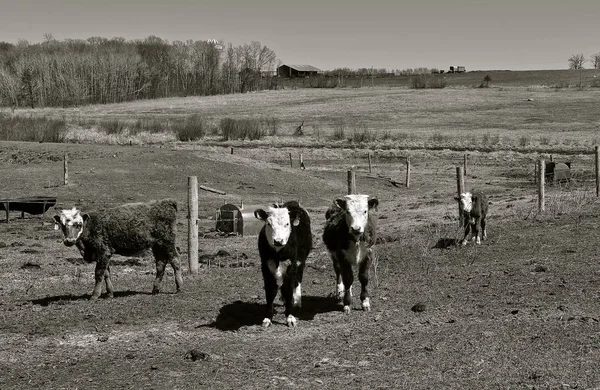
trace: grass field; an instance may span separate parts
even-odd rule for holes
[[[418,90],[395,88],[281,91],[223,97],[187,98],[54,110],[37,110],[16,115],[66,116],[68,120],[151,117],[165,119],[198,113],[216,121],[223,117],[277,116],[282,122],[281,134],[258,141],[219,142],[213,135],[196,142],[174,142],[167,133],[147,134],[144,145],[0,142],[0,199],[26,195],[56,196],[60,207],[99,209],[127,202],[172,197],[179,201],[178,243],[184,265],[187,260],[187,176],[197,175],[199,183],[225,191],[228,195],[200,192],[200,273],[184,275],[184,292],[176,295],[172,273],[167,274],[161,295],[150,296],[154,270],[151,258],[115,257],[112,269],[116,298],[87,302],[93,286],[93,265],[84,264],[76,250],[62,245],[60,232],[53,231],[50,213],[40,217],[12,213],[10,223],[0,221],[0,389],[144,388],[304,388],[424,389],[429,388],[599,388],[597,364],[600,358],[600,272],[597,246],[600,205],[594,193],[592,148],[598,128],[597,90],[517,88]],[[261,328],[265,301],[255,237],[224,237],[214,233],[215,211],[222,203],[267,204],[281,199],[299,199],[311,214],[315,243],[303,280],[303,305],[297,329],[285,327],[281,303],[272,328]],[[353,165],[357,172],[357,191],[380,198],[378,261],[372,272],[372,312],[362,312],[357,297],[348,316],[334,304],[335,276],[321,238],[325,210],[334,198],[346,193],[346,170]],[[470,151],[466,187],[483,189],[490,196],[489,239],[480,246],[451,246],[460,235],[457,218],[455,167],[462,163],[463,149],[476,144]],[[547,186],[546,212],[538,214],[533,165],[542,151],[554,154],[556,161],[572,161],[574,181],[560,186]],[[395,137],[362,144],[329,139],[342,118],[350,134],[359,120],[374,132],[390,131]],[[410,155],[412,165],[410,189],[367,174],[367,151],[373,154],[373,173],[403,181],[403,158]],[[127,135],[110,138],[92,129],[85,133],[89,141],[129,144]],[[62,155],[69,153],[69,185],[62,186]],[[293,127],[304,118],[308,135],[292,137]],[[297,155],[302,152],[307,170],[298,170]],[[198,361],[188,358],[191,349],[204,353]],[[421,312],[410,310],[417,302],[425,306]],[[531,143],[521,146],[520,137],[529,137]],[[73,126],[71,138],[82,140]],[[289,167],[289,152],[294,155],[294,167]]]

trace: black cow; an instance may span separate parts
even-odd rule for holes
[[[312,235],[309,214],[295,201],[290,201],[280,205],[275,205],[266,210],[258,209],[254,212],[255,217],[265,222],[265,226],[261,229],[258,239],[258,247],[261,260],[261,268],[264,282],[266,297],[266,314],[262,324],[266,328],[271,325],[274,312],[273,304],[279,288],[284,301],[287,326],[296,326],[297,320],[294,315],[301,306],[301,285],[306,260],[312,248]]]
[[[488,198],[482,191],[474,191],[473,193],[469,192],[463,193],[458,197],[454,198],[461,203],[461,208],[463,215],[464,233],[464,237],[461,243],[462,245],[466,245],[468,240],[467,239],[472,229],[473,235],[472,239],[476,239],[476,244],[481,244],[481,239],[485,240],[487,238],[486,225],[486,218],[488,211]]]
[[[358,277],[361,283],[361,294],[362,308],[366,311],[370,311],[370,303],[367,286],[369,281],[369,269],[372,263],[374,255],[372,247],[376,239],[376,218],[372,211],[377,208],[379,201],[375,198],[370,200],[368,195],[355,195],[346,196],[335,200],[333,205],[326,211],[326,222],[323,234],[323,240],[331,256],[336,275],[338,299],[343,305],[344,312],[349,313],[352,300],[353,267],[358,267]]]

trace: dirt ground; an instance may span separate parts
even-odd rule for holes
[[[130,147],[65,144],[0,143],[0,198],[37,195],[57,197],[57,207],[77,206],[85,210],[100,209],[122,203],[172,197],[179,202],[178,238],[182,262],[187,271],[187,176],[196,175],[200,184],[226,191],[226,195],[200,191],[200,273],[184,275],[184,291],[176,295],[172,271],[166,276],[161,295],[150,295],[154,274],[152,257],[130,258],[115,256],[112,269],[115,298],[88,302],[93,285],[93,265],[85,264],[75,249],[65,247],[51,222],[52,210],[40,217],[11,213],[9,223],[0,222],[0,389],[70,389],[307,388],[423,389],[458,388],[600,388],[600,327],[599,204],[591,190],[591,155],[555,156],[555,160],[572,160],[575,180],[569,185],[547,188],[547,212],[538,215],[532,165],[537,156],[512,153],[471,153],[465,187],[483,189],[490,196],[489,239],[480,246],[452,246],[458,237],[455,170],[463,154],[446,151],[411,151],[411,188],[367,176],[366,150],[237,149],[232,156],[227,148],[176,149],[172,147]],[[216,208],[225,203],[267,204],[278,200],[298,199],[310,211],[316,240],[305,272],[300,320],[296,328],[287,328],[279,300],[273,327],[261,328],[265,301],[255,237],[222,237],[214,232]],[[351,164],[356,166],[358,191],[380,198],[378,262],[371,272],[372,312],[362,312],[357,296],[349,316],[340,311],[333,298],[335,283],[331,262],[320,239],[327,205],[347,191],[346,173]],[[404,150],[375,153],[372,173],[404,181]],[[307,169],[289,168],[288,152],[303,153]],[[69,151],[69,184],[64,187],[62,155]]]

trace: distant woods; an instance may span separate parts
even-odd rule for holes
[[[276,55],[274,51],[256,41],[238,46],[214,41],[175,41],[171,43],[154,36],[141,40],[128,41],[122,38],[109,39],[98,37],[81,40],[68,39],[60,42],[48,35],[43,43],[31,44],[26,41],[20,41],[15,45],[0,41],[0,105],[16,107],[76,106],[85,104],[112,103],[142,99],[184,96],[214,95],[272,88],[276,86],[276,78],[272,77],[276,66]]]

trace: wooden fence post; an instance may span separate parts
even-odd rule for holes
[[[372,173],[372,167],[371,154],[369,151],[368,156],[368,163],[369,173]]]
[[[64,180],[64,184],[65,186],[68,185],[68,153],[65,153],[64,156],[64,174],[63,176]]]
[[[538,164],[536,161],[534,164],[534,183],[537,184],[538,180]]]
[[[410,172],[411,170],[410,157],[407,157],[406,160],[406,175],[405,182],[406,188],[409,188],[410,186]]]
[[[304,167],[303,159],[303,155],[301,152],[299,155],[299,168],[303,169]]]
[[[198,273],[199,264],[198,263],[198,184],[196,176],[188,176],[188,257],[189,269],[191,273]]]
[[[545,211],[545,163],[544,159],[540,159],[538,169],[538,211],[542,212]]]
[[[234,147],[231,147],[230,150],[230,154],[232,154],[233,156],[234,152]]]
[[[460,200],[461,194],[464,193],[464,180],[463,169],[459,166],[456,167],[457,181],[457,190],[459,201],[458,200],[459,220],[460,226],[463,226],[464,221],[462,220],[464,219],[462,207],[462,203]]]
[[[289,155],[290,167],[293,168],[293,163],[292,154],[290,151]]]
[[[467,175],[467,169],[468,155],[466,154],[464,154],[463,159],[463,174],[466,175]]]
[[[600,148],[597,144],[594,151],[595,152],[596,168],[596,196],[600,196],[600,155],[599,148]]]
[[[354,166],[352,166],[352,168],[347,172],[348,182],[348,193],[349,195],[354,194],[356,194],[356,183]]]

